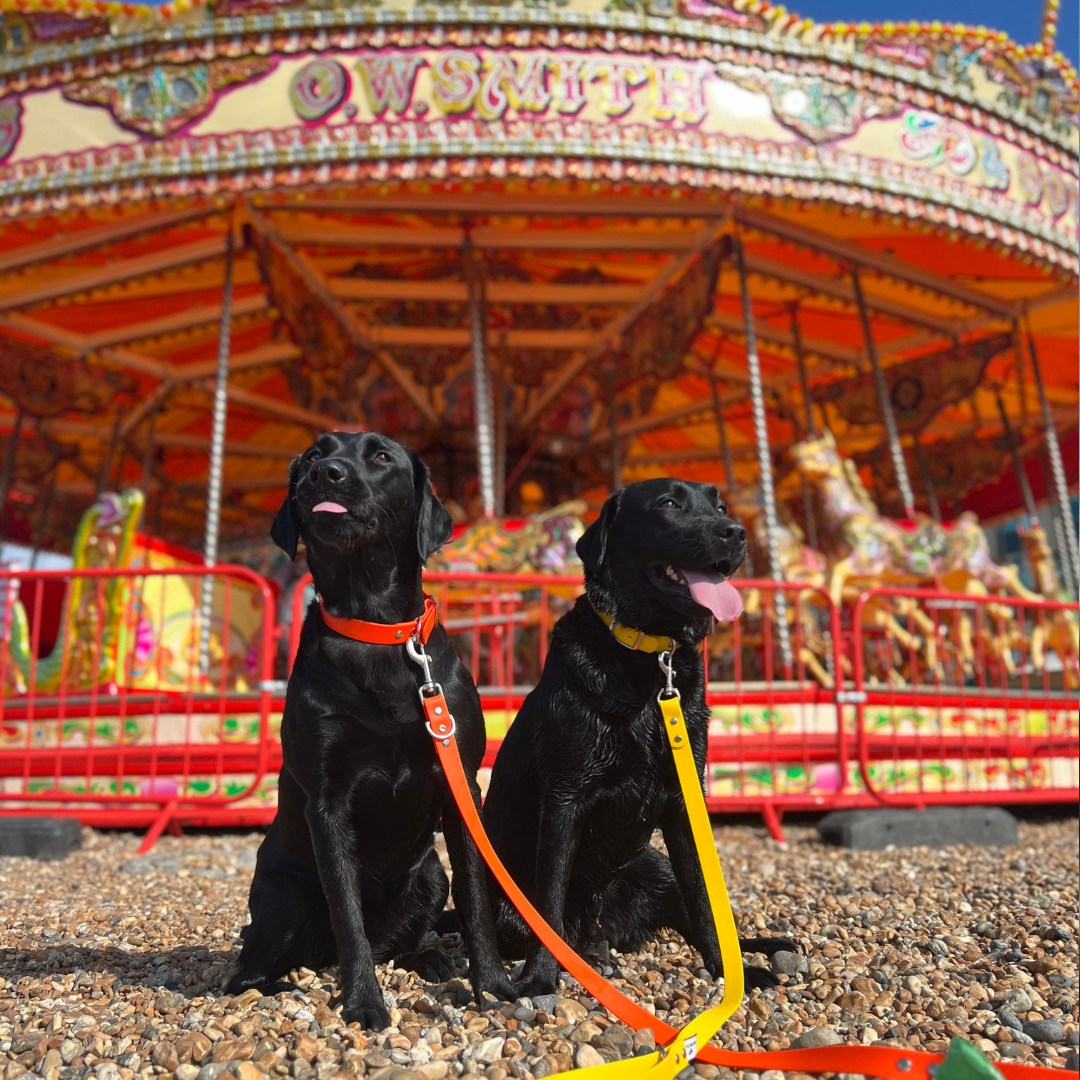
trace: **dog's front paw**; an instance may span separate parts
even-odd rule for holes
[[[457,970],[451,957],[440,948],[429,948],[421,950],[409,957],[401,959],[402,966],[410,968],[427,981],[433,983],[442,983],[457,977]]]
[[[513,984],[512,991],[513,995],[509,1000],[515,1000],[520,997],[533,997],[557,993],[556,978],[541,972],[531,975],[525,974],[520,980]]]
[[[749,938],[740,938],[740,947],[743,953],[761,953],[771,960],[775,953],[782,951],[797,953],[801,951],[798,944],[786,938],[766,937]]]
[[[472,978],[472,983],[475,997],[478,1004],[481,1009],[494,1005],[494,1002],[487,1002],[484,997],[485,993],[503,1002],[513,1002],[519,997],[524,996],[519,986],[512,986],[504,971],[500,969],[499,971],[486,974],[478,974]]]
[[[763,990],[779,986],[779,979],[767,968],[744,965],[744,984],[747,990],[755,988]]]
[[[379,1032],[391,1026],[390,1016],[384,1004],[380,1002],[369,1002],[343,1007],[341,1012],[342,1020],[347,1025],[356,1021],[364,1031],[369,1030]]]

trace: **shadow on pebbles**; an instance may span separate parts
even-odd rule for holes
[[[488,1080],[529,1080],[651,1049],[651,1034],[633,1035],[567,977],[556,995],[501,1004],[481,1013],[471,999],[465,952],[456,934],[441,938],[461,977],[436,986],[391,965],[378,970],[394,1026],[379,1033],[344,1026],[332,1007],[337,970],[292,972],[296,990],[266,998],[254,990],[233,998],[223,990],[236,957],[259,834],[164,837],[149,857],[133,857],[137,836],[84,831],[84,848],[58,863],[0,858],[0,1080],[134,1080],[217,1080],[272,1078],[432,1080],[483,1072]],[[953,1034],[971,1038],[990,1058],[1075,1067],[1077,1036],[1078,837],[1076,819],[1020,826],[1021,846],[1012,850],[960,848],[854,852],[821,846],[813,830],[792,828],[783,851],[755,827],[717,827],[716,834],[742,932],[790,936],[804,952],[774,957],[779,987],[750,994],[717,1039],[726,1048],[748,1051],[845,1042],[943,1050]],[[590,952],[601,971],[656,1015],[679,1027],[723,993],[694,952],[674,935],[665,934],[635,954],[617,954],[601,941]],[[736,1073],[699,1063],[680,1075],[781,1080],[781,1073]]]

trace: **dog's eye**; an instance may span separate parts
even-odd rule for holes
[[[375,461],[382,464],[386,464],[391,462],[391,456],[385,451],[377,451],[374,456]]]
[[[668,498],[661,501],[659,504],[658,508],[665,509],[678,509],[678,504],[672,499]]]
[[[721,516],[726,516],[728,509],[728,505],[722,502],[718,504],[718,511]]]
[[[307,460],[309,463],[314,462],[320,459],[321,455],[316,449],[308,454]]]

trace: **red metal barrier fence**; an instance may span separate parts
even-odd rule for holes
[[[794,584],[740,580],[747,611],[706,641],[712,713],[707,790],[709,810],[761,812],[779,840],[783,812],[897,803],[1077,801],[1078,794],[1077,604],[1036,603],[917,590],[871,589],[854,606],[837,609],[823,591]],[[301,580],[293,595],[287,645],[279,659],[272,590],[256,573],[222,566],[209,570],[4,572],[0,577],[5,648],[0,659],[0,811],[66,813],[99,825],[152,826],[149,844],[166,824],[251,824],[270,821],[275,807],[284,683],[273,679],[290,669],[311,592]],[[456,649],[480,687],[489,737],[485,768],[493,762],[501,737],[542,669],[551,629],[582,589],[580,578],[550,575],[435,573],[425,579]],[[198,611],[202,579],[216,582],[207,656]],[[56,627],[49,624],[48,591],[62,611]]]
[[[231,824],[267,820],[273,813],[257,809],[267,774],[280,766],[280,748],[271,726],[275,642],[274,595],[267,581],[244,567],[219,566],[212,569],[0,571],[4,646],[0,657],[0,813],[64,813],[99,826],[150,826],[146,848],[175,815],[195,824]],[[205,579],[214,582],[209,625],[204,628],[199,612]]]

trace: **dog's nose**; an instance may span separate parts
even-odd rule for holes
[[[715,532],[718,538],[727,541],[737,543],[745,542],[746,536],[746,530],[742,525],[732,521],[727,521],[715,527]]]
[[[312,480],[317,481],[322,477],[331,483],[338,483],[346,478],[347,473],[343,466],[333,461],[327,461],[312,467],[310,474]]]

